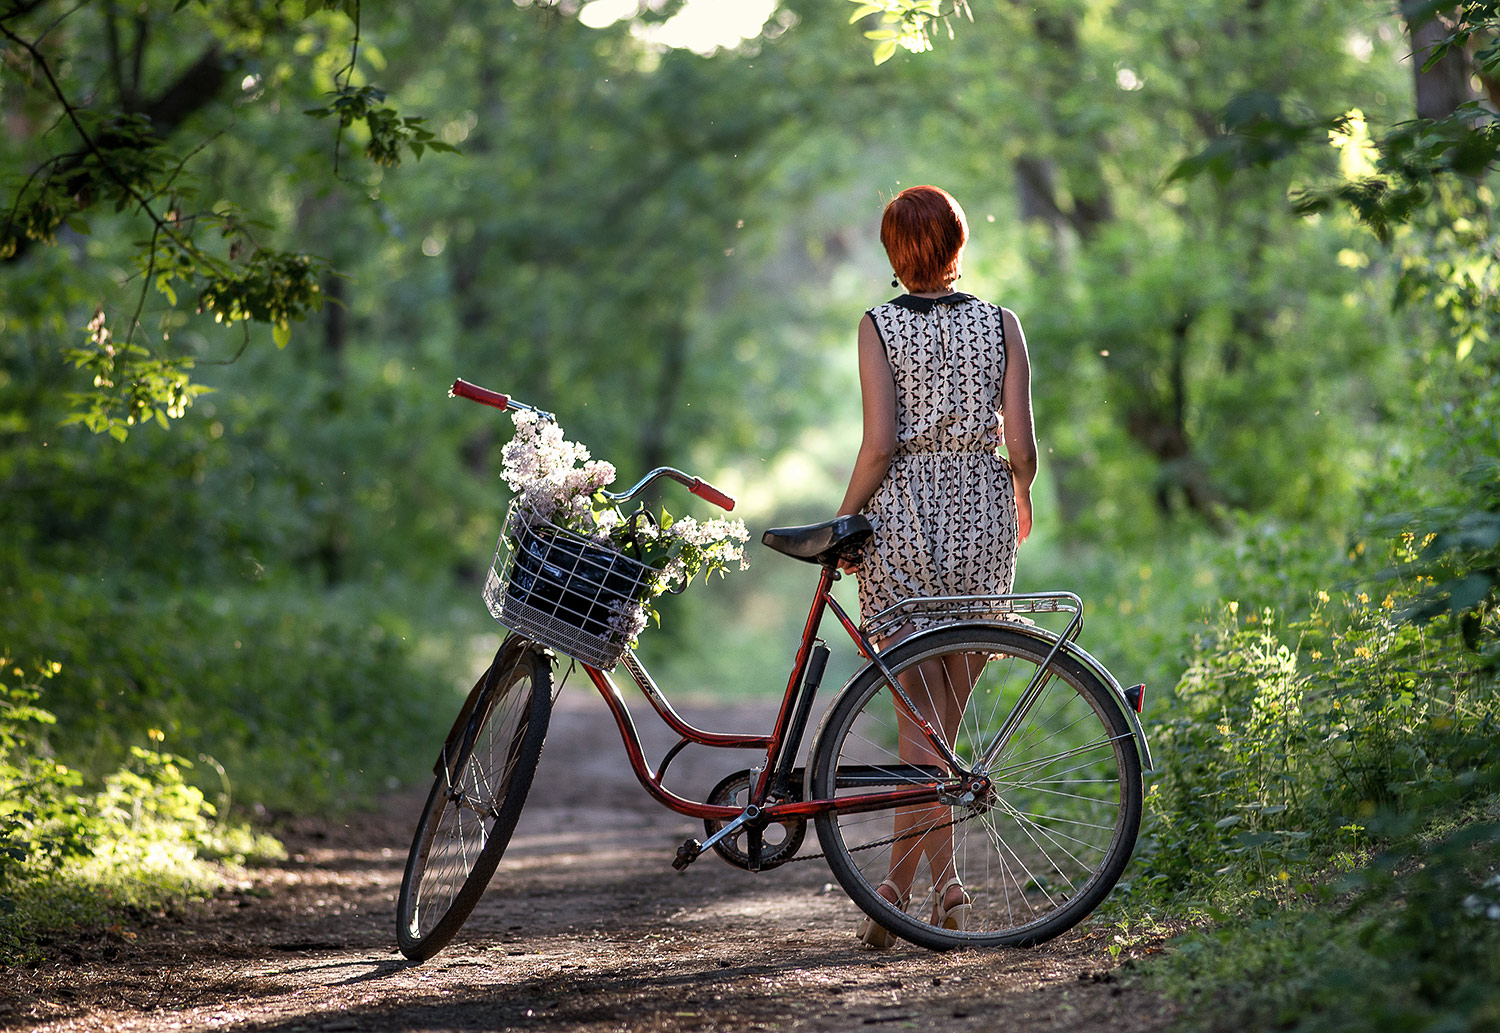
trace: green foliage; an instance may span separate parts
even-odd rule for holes
[[[1416,120],[1397,126],[1375,144],[1379,156],[1370,172],[1326,186],[1299,191],[1292,197],[1293,209],[1303,215],[1325,213],[1339,204],[1347,205],[1382,243],[1391,243],[1394,229],[1426,211],[1437,193],[1445,189],[1447,176],[1474,177],[1493,167],[1500,152],[1500,132],[1491,124],[1489,112],[1474,101],[1445,118]],[[1347,134],[1352,120],[1347,116],[1331,120],[1329,130]],[[1295,144],[1309,140],[1312,134],[1302,134]]]
[[[1365,593],[1337,600],[1321,591],[1307,618],[1283,621],[1270,608],[1240,616],[1237,603],[1229,604],[1211,635],[1201,644],[1153,741],[1161,765],[1136,889],[1151,897],[1226,906],[1249,894],[1283,898],[1322,867],[1358,856],[1369,825],[1382,813],[1405,813],[1444,786],[1453,794],[1448,806],[1462,805],[1475,773],[1485,769],[1500,722],[1500,685],[1477,664],[1457,636],[1426,632],[1399,616],[1416,592],[1400,585],[1377,603]],[[1483,633],[1492,641],[1497,628],[1490,621]]]
[[[941,0],[849,0],[859,6],[849,19],[851,25],[877,13],[881,15],[881,28],[864,32],[865,38],[874,41],[873,60],[877,66],[891,59],[899,46],[914,54],[924,53],[932,49],[929,26],[930,22],[942,22],[948,29],[949,38],[953,39],[953,31],[947,20],[962,15],[972,21],[972,15],[967,0],[954,0],[950,5]]]
[[[271,325],[278,348],[288,343],[291,323],[320,311],[320,282],[330,274],[327,260],[266,245],[254,236],[263,223],[242,216],[242,205],[204,185],[202,172],[223,159],[223,129],[204,132],[191,118],[199,113],[228,122],[229,85],[239,71],[241,92],[264,81],[259,62],[272,61],[283,46],[294,49],[326,23],[322,10],[340,8],[353,26],[354,41],[348,62],[334,77],[333,103],[309,113],[337,115],[339,138],[356,121],[367,131],[366,155],[381,169],[400,165],[402,151],[456,150],[429,131],[420,117],[399,115],[376,86],[353,84],[359,62],[359,2],[337,4],[309,4],[299,17],[245,7],[229,14],[207,5],[178,4],[171,11],[143,9],[135,15],[133,54],[120,48],[122,14],[111,4],[83,4],[59,15],[41,2],[8,13],[0,31],[13,57],[4,63],[22,84],[23,131],[8,159],[30,172],[6,175],[9,198],[0,232],[0,261],[16,262],[31,245],[58,247],[60,230],[87,237],[100,213],[113,213],[137,228],[132,240],[103,239],[139,273],[139,288],[120,275],[114,294],[136,291],[132,315],[125,322],[124,344],[107,348],[111,372],[72,392],[77,423],[120,438],[145,418],[163,423],[191,400],[190,358],[169,352],[180,286],[197,297],[197,313],[211,313],[217,323],[251,321]],[[97,329],[117,301],[111,297],[90,323],[90,349],[64,349],[85,372],[96,372]],[[141,317],[153,289],[168,305],[149,346]],[[153,98],[145,96],[147,72],[160,62],[174,67],[176,78]],[[91,50],[109,55],[99,68],[85,55]],[[182,45],[163,59],[158,50]]]
[[[1310,143],[1325,139],[1328,133],[1344,123],[1339,119],[1309,117],[1304,113],[1292,114],[1281,96],[1262,91],[1250,91],[1232,98],[1223,110],[1220,120],[1222,129],[1202,151],[1178,162],[1169,173],[1169,182],[1209,173],[1221,183],[1227,183],[1237,173],[1247,169],[1264,168],[1295,154]]]
[[[1493,799],[1489,809],[1458,829],[1403,837],[1337,884],[1342,893],[1309,895],[1290,910],[1257,909],[1214,928],[1178,938],[1171,953],[1152,967],[1146,981],[1183,1001],[1188,1011],[1185,1027],[1217,1030],[1274,1028],[1310,1033],[1359,1033],[1369,1030],[1491,1030],[1500,1019],[1500,825]]]
[[[196,397],[211,389],[189,381],[188,372],[193,366],[192,358],[155,358],[148,349],[135,344],[115,342],[106,324],[104,310],[97,310],[89,325],[88,348],[65,350],[65,356],[75,368],[92,374],[93,391],[71,392],[66,396],[74,410],[61,422],[63,426],[80,423],[95,433],[107,432],[115,440],[124,441],[131,426],[151,420],[168,430],[168,419],[180,419]]]
[[[1406,528],[1408,536],[1424,543],[1411,571],[1422,586],[1410,612],[1419,622],[1443,618],[1456,622],[1469,649],[1482,649],[1483,628],[1493,623],[1500,600],[1500,459],[1489,459],[1467,472],[1462,479],[1471,492],[1461,504],[1431,508],[1415,515],[1393,516],[1389,522]],[[1500,652],[1491,638],[1484,658],[1490,667],[1500,666]]]
[[[128,908],[159,907],[216,890],[224,884],[222,861],[238,864],[281,854],[279,843],[232,820],[207,800],[202,790],[186,781],[187,760],[155,749],[131,746],[127,762],[94,784],[56,759],[44,730],[59,728],[56,716],[36,705],[45,683],[55,683],[64,670],[55,660],[32,665],[32,672],[10,656],[0,656],[0,965],[37,954],[36,939],[44,933],[107,920]],[[155,745],[163,741],[164,733],[153,728],[146,737]]]
[[[136,585],[110,584],[103,591],[64,577],[18,574],[0,602],[0,636],[31,653],[48,647],[63,665],[49,692],[50,708],[63,721],[71,763],[94,773],[105,773],[128,757],[128,744],[162,728],[188,752],[210,752],[232,773],[240,800],[283,809],[356,806],[401,779],[418,777],[443,726],[442,708],[453,696],[441,690],[454,669],[420,662],[403,634],[403,623],[361,604],[354,592],[336,604],[331,598],[300,599],[297,585],[155,597]]]
[[[32,673],[10,656],[0,654],[0,957],[4,954],[3,932],[15,911],[17,886],[35,873],[51,873],[68,860],[90,854],[91,819],[86,805],[74,792],[81,783],[80,775],[41,751],[39,730],[56,723],[55,715],[36,705],[42,682],[55,676],[61,667],[53,661],[33,666]]]
[[[1386,525],[1400,529],[1378,582],[1362,544],[1350,551],[1349,567],[1324,564],[1325,578],[1344,580],[1361,568],[1370,591],[1317,592],[1299,617],[1229,603],[1191,658],[1190,667],[1151,733],[1158,771],[1128,900],[1214,923],[1212,928],[1179,938],[1164,958],[1148,967],[1146,980],[1187,1003],[1189,1029],[1281,1028],[1320,1033],[1373,1029],[1487,1029],[1499,1013],[1494,962],[1500,937],[1500,786],[1493,768],[1494,745],[1500,737],[1500,682],[1490,661],[1500,628],[1489,606],[1470,611],[1470,627],[1454,615],[1429,619],[1435,604],[1456,599],[1434,575],[1461,583],[1490,560],[1461,532],[1428,530],[1476,509],[1434,509]],[[1470,506],[1487,495],[1486,479],[1475,476]]]
[[[1500,21],[1500,4],[1492,0],[1468,0],[1456,6],[1439,0],[1402,0],[1401,11],[1412,25],[1424,24],[1442,16],[1444,26],[1450,33],[1432,46],[1423,63],[1423,71],[1433,68],[1450,50],[1474,47],[1473,62],[1477,71],[1489,75],[1500,72],[1500,41],[1492,32]]]
[[[308,109],[303,113],[319,118],[336,117],[340,135],[356,123],[363,123],[368,137],[364,152],[366,158],[382,168],[400,166],[402,146],[407,147],[418,160],[427,151],[458,153],[458,149],[437,138],[424,124],[426,119],[410,116],[402,117],[395,109],[385,104],[386,92],[370,85],[354,86],[342,83],[328,106]]]

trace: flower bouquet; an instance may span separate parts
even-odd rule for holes
[[[724,573],[732,562],[747,567],[743,546],[749,534],[741,520],[674,518],[664,510],[654,515],[642,507],[624,515],[603,493],[617,474],[611,463],[591,459],[587,447],[564,439],[560,426],[530,411],[514,413],[515,436],[504,448],[502,476],[515,494],[484,593],[493,615],[509,627],[596,667],[612,667],[652,619],[660,620],[652,601],[661,593],[681,591],[697,574]]]

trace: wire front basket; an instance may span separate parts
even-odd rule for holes
[[[511,503],[482,594],[491,613],[504,626],[593,667],[608,669],[616,665],[640,629],[641,603],[649,596],[657,571],[622,553],[555,524],[539,520]]]

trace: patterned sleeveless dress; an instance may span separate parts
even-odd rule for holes
[[[1018,534],[1014,489],[1009,464],[997,451],[1002,443],[1001,393],[1006,364],[1002,309],[964,293],[954,293],[934,300],[906,294],[869,311],[894,374],[897,405],[897,448],[886,478],[864,508],[874,528],[859,577],[859,605],[864,619],[910,596],[1003,594],[1012,590]],[[942,621],[918,617],[912,621],[919,629]]]

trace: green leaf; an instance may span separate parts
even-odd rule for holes
[[[874,64],[878,66],[884,63],[893,56],[897,48],[896,40],[892,39],[881,42],[874,48]]]
[[[283,321],[279,321],[273,325],[273,339],[278,349],[284,349],[290,341],[291,335],[289,323]]]
[[[877,4],[863,3],[849,19],[849,24],[852,24],[865,18],[873,14],[879,14],[885,9]],[[850,0],[850,2],[861,3],[861,0]]]
[[[1232,815],[1221,819],[1215,823],[1215,827],[1219,829],[1227,829],[1239,824],[1242,819],[1240,815]]]
[[[1448,583],[1450,594],[1449,608],[1454,611],[1464,611],[1476,606],[1487,597],[1493,584],[1491,577],[1484,573],[1474,573]]]

